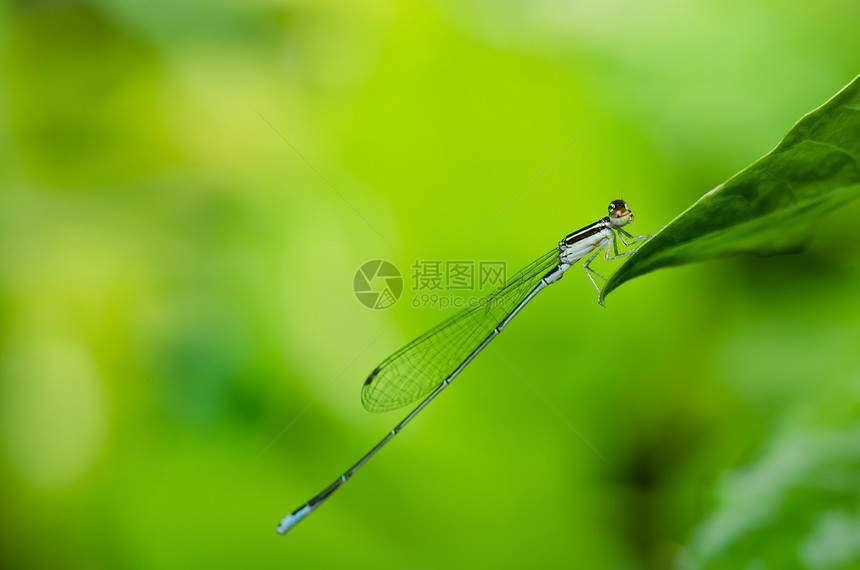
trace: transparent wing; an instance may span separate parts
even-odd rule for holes
[[[464,309],[419,337],[388,357],[369,375],[363,387],[361,396],[364,407],[371,412],[379,412],[391,410],[413,402],[427,395],[439,386],[523,300],[549,271],[558,265],[558,249],[553,249],[510,278],[496,292],[484,298],[474,307]]]

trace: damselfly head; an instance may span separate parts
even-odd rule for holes
[[[608,207],[610,224],[614,227],[621,227],[633,221],[634,217],[632,212],[625,201],[619,199],[611,202]]]

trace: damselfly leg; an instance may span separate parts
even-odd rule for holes
[[[648,238],[653,237],[653,234],[634,236],[629,233],[622,228],[617,228],[618,233],[621,241],[624,245],[628,247],[634,245],[639,242],[643,240]],[[624,239],[625,236],[632,239],[629,243]]]
[[[606,281],[607,279],[589,265],[603,250],[604,254],[604,260],[609,261],[617,259],[631,255],[636,252],[638,248],[621,253],[619,252],[615,233],[598,242],[594,252],[583,262],[583,269],[590,280],[597,290],[600,299],[600,289],[592,276],[592,274]],[[620,227],[614,228],[618,238],[625,246],[629,247],[653,236],[651,235],[644,235],[634,236],[628,233]],[[625,239],[625,236],[631,239],[630,243]],[[564,253],[559,258],[565,260]],[[610,248],[614,254],[610,257]]]

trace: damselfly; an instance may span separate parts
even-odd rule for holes
[[[651,235],[633,236],[622,228],[635,218],[625,202],[619,199],[609,203],[609,215],[565,237],[556,247],[507,280],[503,286],[476,306],[463,310],[392,354],[370,373],[362,388],[361,397],[364,407],[371,412],[389,411],[424,398],[419,405],[396,426],[373,448],[329,486],[302,506],[281,520],[276,531],[282,535],[314,510],[346,481],[401,430],[453,380],[539,291],[560,279],[575,262],[588,256],[581,266],[599,293],[601,292],[592,275],[606,279],[589,266],[602,250],[606,261],[630,255],[637,250],[619,253],[617,238],[628,248]]]

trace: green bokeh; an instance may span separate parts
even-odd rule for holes
[[[856,202],[820,222],[806,252],[793,257],[728,259],[652,273],[615,291],[604,311],[578,268],[540,296],[453,385],[321,509],[283,538],[274,533],[278,520],[325,486],[383,436],[406,413],[367,414],[358,395],[366,374],[389,353],[451,313],[412,306],[411,267],[415,260],[504,260],[515,271],[594,218],[621,192],[636,213],[636,234],[656,230],[706,192],[772,148],[795,121],[832,95],[858,73],[860,5],[855,2],[438,2],[434,1],[156,2],[98,0],[0,3],[0,566],[14,568],[236,568],[850,568],[860,563],[860,253]],[[391,309],[371,311],[351,292],[355,270],[371,259],[388,259],[404,272],[404,297]]]

